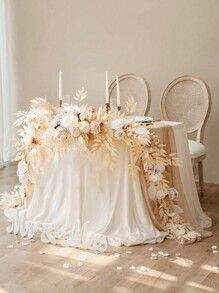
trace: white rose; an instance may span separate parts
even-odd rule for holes
[[[178,191],[174,188],[169,188],[169,193],[168,191],[170,199],[176,201],[180,200],[179,199],[179,195]]]
[[[164,165],[160,163],[161,164],[156,164],[156,168],[155,168],[157,173],[163,173],[165,170],[165,166]]]
[[[70,131],[73,137],[78,138],[76,137],[80,136],[81,132],[79,127],[77,126],[75,127],[71,127]]]
[[[167,194],[167,192],[161,189],[160,188],[157,192],[156,197],[160,199],[164,198]]]
[[[61,124],[64,128],[68,128],[71,127],[72,124],[78,122],[78,117],[72,114],[64,114],[62,117]]]
[[[149,176],[149,181],[156,182],[158,182],[162,180],[163,179],[163,175],[160,173],[154,173]]]

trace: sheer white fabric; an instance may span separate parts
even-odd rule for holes
[[[177,156],[181,159],[183,163],[183,167],[179,168],[180,178],[182,184],[183,194],[181,194],[181,204],[183,208],[184,212],[187,216],[189,222],[196,226],[196,227],[207,228],[211,227],[212,223],[211,219],[203,211],[199,199],[195,182],[194,177],[188,142],[185,127],[183,123],[175,123],[175,127],[173,127],[174,133],[174,140],[175,140]],[[171,122],[167,122],[170,126]],[[174,126],[174,121],[172,123]]]
[[[45,170],[39,177],[36,183],[36,187],[31,201],[27,209],[22,208],[15,212],[15,209],[6,210],[5,213],[13,222],[12,232],[16,233],[20,232],[24,236],[32,237],[36,231],[42,232],[41,239],[45,242],[49,242],[56,243],[58,239],[66,239],[66,245],[81,246],[93,249],[100,249],[100,246],[104,246],[106,242],[112,246],[123,245],[129,246],[144,243],[150,243],[161,242],[167,234],[157,230],[153,225],[146,207],[142,191],[139,177],[135,177],[131,176],[129,170],[130,156],[128,148],[124,143],[118,144],[119,150],[119,156],[114,169],[110,170],[106,164],[103,152],[95,155],[81,153],[73,149],[67,153],[65,155],[57,165],[52,159],[45,167]]]
[[[0,167],[11,159],[11,154],[12,146],[11,148],[12,126],[12,109],[10,93],[9,80],[9,58],[8,54],[9,50],[7,40],[7,35],[6,6],[6,0],[0,0]]]
[[[33,237],[35,233],[40,232],[42,241],[48,243],[57,243],[61,240],[65,245],[104,250],[109,245],[116,246],[124,245],[128,246],[137,244],[161,242],[165,238],[166,233],[158,230],[154,227],[145,203],[140,176],[131,175],[129,169],[131,158],[128,147],[122,141],[118,146],[118,158],[114,169],[109,169],[104,159],[104,153],[94,154],[86,154],[73,149],[67,152],[58,163],[54,162],[53,158],[49,158],[43,169],[44,171],[38,176],[32,198],[26,207],[5,210],[6,215],[12,223],[7,232],[19,233],[23,236]],[[193,175],[187,140],[183,125],[179,123],[169,123],[168,127],[172,127],[178,156],[182,159],[183,165],[179,174],[181,182],[181,196],[180,205],[185,213],[185,219],[199,229],[211,227],[211,220],[202,210],[197,193]]]

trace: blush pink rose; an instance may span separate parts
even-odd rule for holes
[[[145,163],[144,166],[144,171],[148,173],[154,173],[156,169],[154,164],[150,163]]]
[[[95,108],[92,106],[88,106],[86,110],[87,113],[94,113],[95,112]]]
[[[73,137],[78,138],[76,137],[80,136],[81,132],[79,127],[78,126],[76,127],[72,127],[71,129],[71,133]]]
[[[92,121],[90,124],[90,130],[93,135],[96,135],[100,133],[100,123],[97,121]]]
[[[91,106],[88,106],[83,114],[84,118],[89,121],[91,121],[95,119],[96,117],[95,108]]]

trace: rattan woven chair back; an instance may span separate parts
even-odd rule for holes
[[[134,114],[137,115],[147,115],[149,111],[151,99],[150,98],[150,90],[147,82],[141,77],[134,74],[127,74],[119,76],[120,91],[121,101],[121,107],[123,108],[125,104],[129,97],[133,97],[137,103],[136,110]],[[114,80],[111,84],[109,88],[110,102],[112,108],[116,108],[116,80]]]
[[[195,77],[191,76],[182,76],[172,81],[167,87],[164,91],[161,98],[161,111],[164,119],[172,121],[179,121],[184,122],[186,127],[187,133],[197,132],[196,140],[202,142],[203,140],[203,134],[204,128],[208,118],[210,112],[211,102],[210,93],[206,84],[201,80]]]

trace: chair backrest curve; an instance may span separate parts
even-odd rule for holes
[[[161,109],[162,115],[165,120],[178,121],[184,122],[186,127],[187,133],[197,132],[197,141],[203,142],[203,135],[205,126],[210,113],[211,105],[211,101],[210,92],[205,82],[198,78],[193,76],[185,75],[187,76],[182,76],[172,81],[166,88],[162,94],[161,99]]]
[[[121,101],[121,105],[123,108],[126,102],[129,97],[133,97],[137,103],[136,111],[135,115],[147,115],[150,109],[151,98],[150,97],[150,91],[148,83],[141,77],[134,74],[126,74],[119,76],[120,91]],[[116,107],[116,80],[114,80],[109,87],[109,96],[110,94],[111,107]]]

